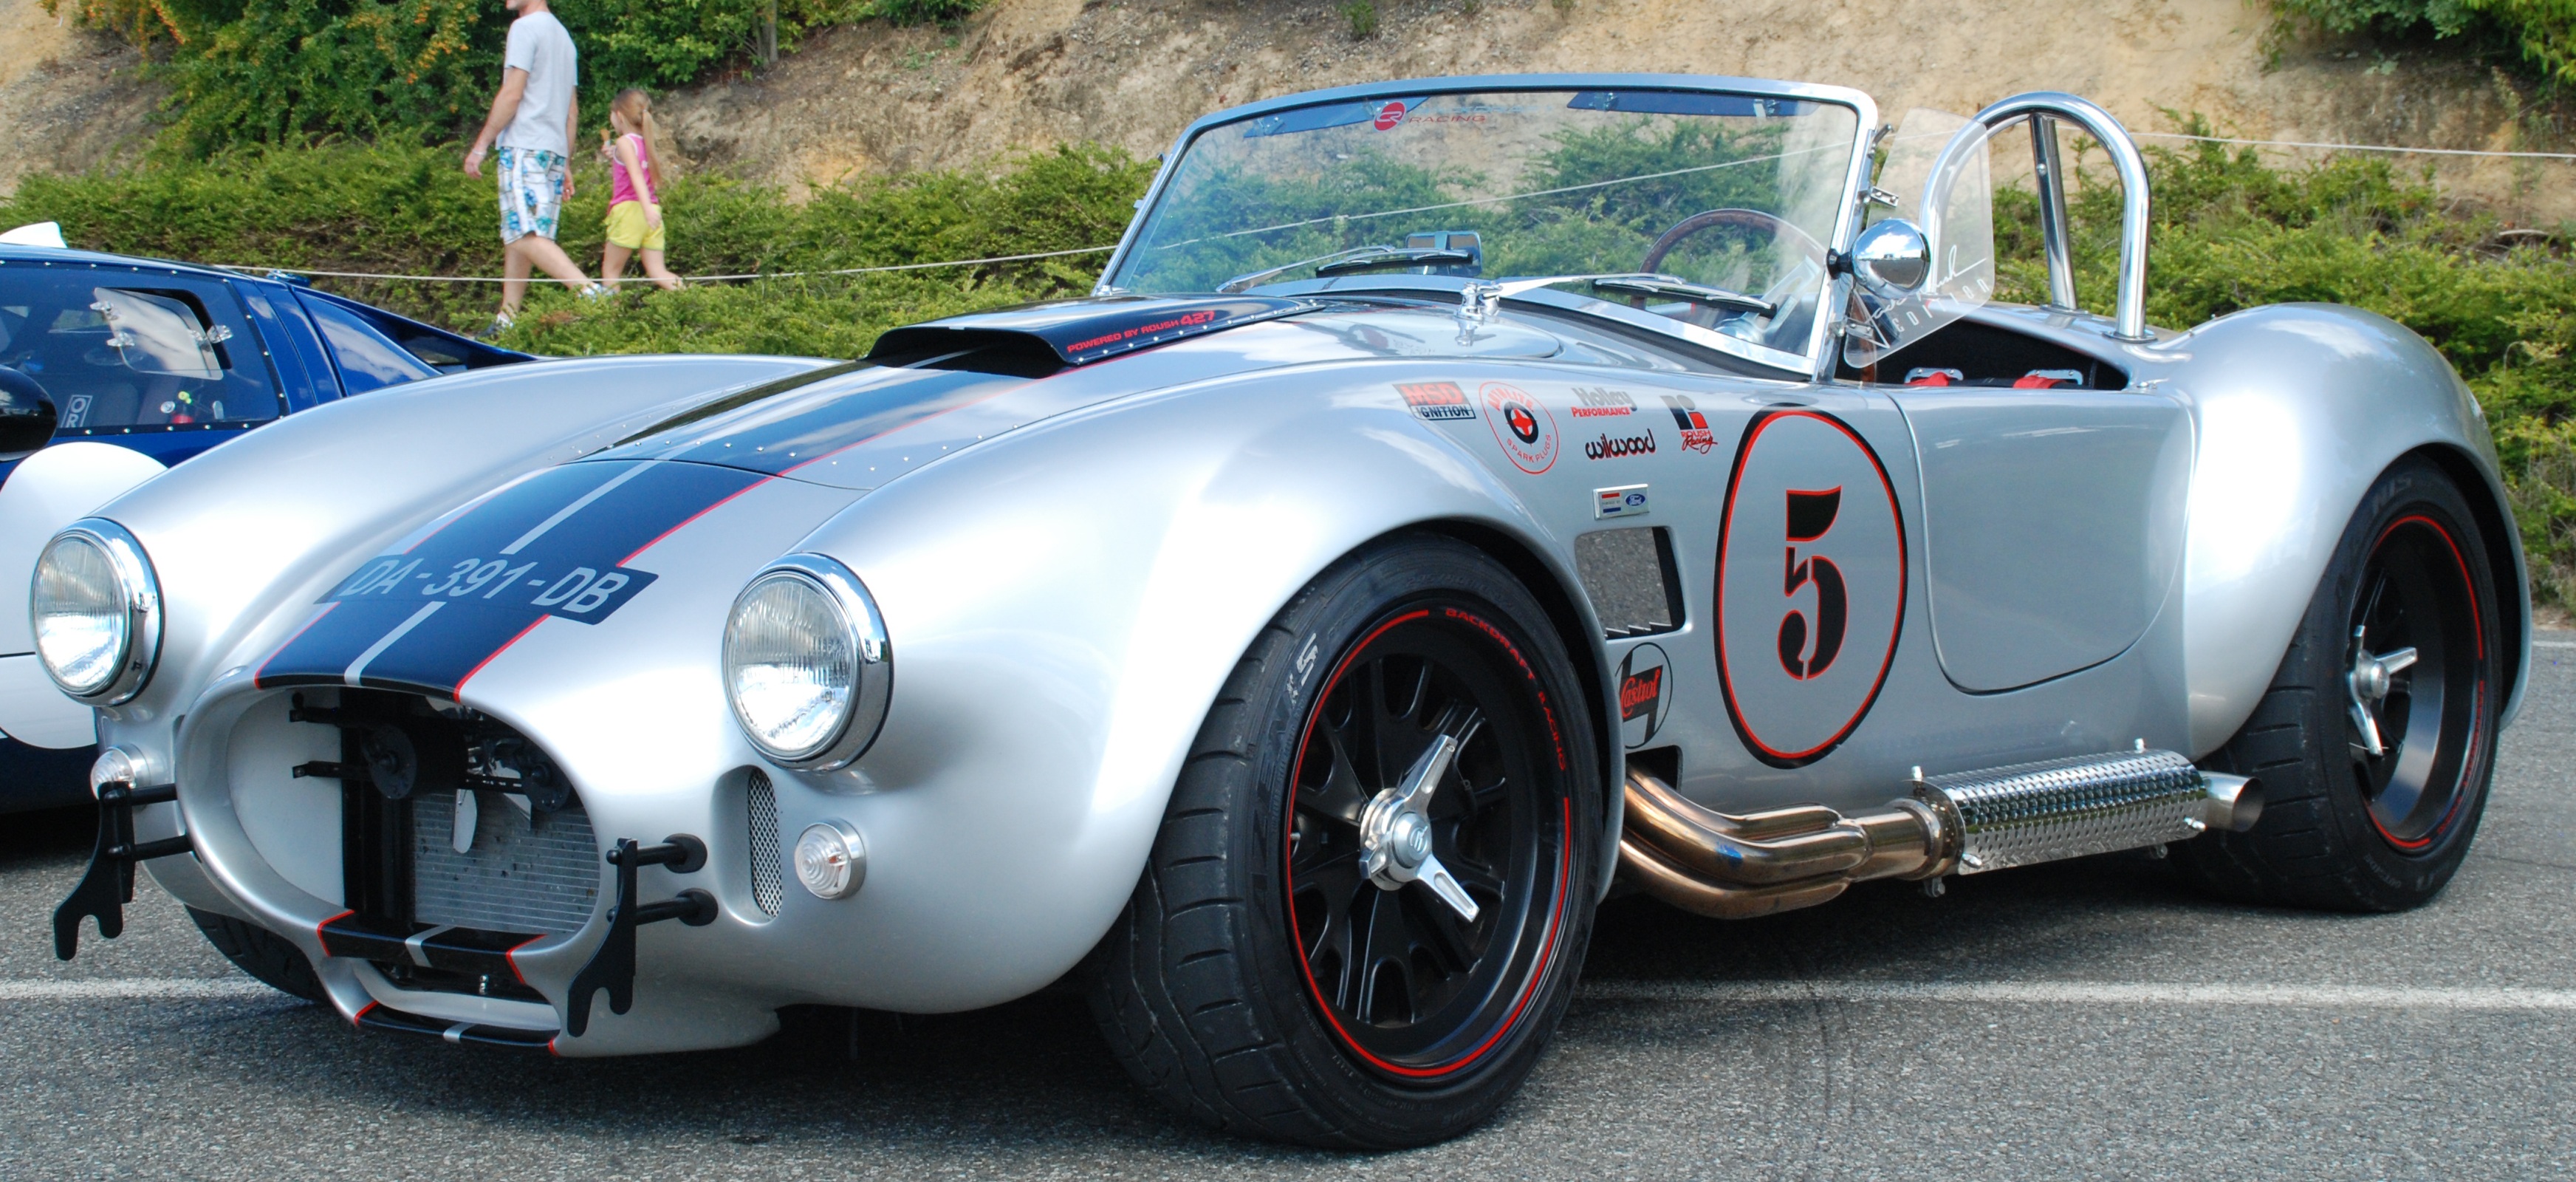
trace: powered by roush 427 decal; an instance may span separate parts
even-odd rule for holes
[[[1857,727],[1876,700],[1896,651],[1905,605],[1907,563],[1901,511],[1885,467],[1864,440],[1841,420],[1813,410],[1767,412],[1751,421],[1740,444],[1721,517],[1715,608],[1716,660],[1730,720],[1749,751],[1772,766],[1797,767],[1825,757]]]
[[[575,463],[540,472],[466,508],[411,544],[363,563],[319,602],[318,614],[267,660],[255,676],[259,686],[328,683],[396,689],[452,697],[485,663],[549,617],[589,625],[608,619],[658,577],[629,565],[656,541],[769,477],[760,473],[706,464],[628,461]]]

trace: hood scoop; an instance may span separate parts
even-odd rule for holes
[[[876,342],[867,359],[878,364],[967,371],[1035,378],[1163,344],[1325,307],[1318,301],[1272,297],[1162,297],[1126,296],[1057,301],[949,318],[888,331]]]

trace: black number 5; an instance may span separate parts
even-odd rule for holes
[[[1830,667],[1842,646],[1848,619],[1848,597],[1844,578],[1835,563],[1819,555],[1800,560],[1798,545],[1817,541],[1830,530],[1839,512],[1841,488],[1818,491],[1787,490],[1785,595],[1793,596],[1812,581],[1816,590],[1813,652],[1807,651],[1811,625],[1803,612],[1792,610],[1782,620],[1778,634],[1778,654],[1785,671],[1800,681],[1820,676]]]

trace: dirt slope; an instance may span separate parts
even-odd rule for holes
[[[1571,70],[1665,71],[1785,78],[1850,85],[1872,93],[1889,119],[1916,105],[1964,111],[2021,89],[2062,88],[2099,100],[2136,131],[2172,129],[2161,109],[2201,112],[2240,134],[2267,138],[2482,148],[2537,147],[2515,128],[2522,104],[2510,88],[2467,66],[2379,61],[2327,47],[2295,47],[2268,71],[2259,44],[2266,10],[2245,0],[1871,0],[1573,0],[1486,0],[1471,13],[1463,0],[1382,0],[1379,34],[1362,41],[1330,0],[999,0],[957,30],[863,27],[830,32],[758,77],[694,89],[665,100],[686,153],[795,185],[869,171],[971,164],[1010,149],[1084,138],[1119,144],[1141,155],[1162,151],[1189,118],[1228,105],[1325,85],[1425,75]],[[2528,222],[2576,217],[2576,167],[2447,163],[2444,178]]]
[[[163,93],[133,79],[142,57],[109,37],[68,27],[68,22],[44,12],[39,0],[0,0],[0,194],[14,190],[18,177],[32,171],[79,171],[138,149]]]
[[[2171,130],[2165,110],[2205,113],[2229,132],[2263,138],[2453,147],[2566,150],[2570,136],[2542,131],[2513,87],[2470,66],[2413,60],[2385,61],[2332,46],[2295,46],[2268,70],[2260,43],[2267,12],[2259,0],[1571,0],[1395,0],[1381,0],[1378,35],[1355,40],[1338,0],[998,0],[955,29],[860,26],[820,34],[772,69],[667,96],[661,105],[685,156],[797,187],[865,172],[974,165],[1011,150],[1087,138],[1157,154],[1191,117],[1230,105],[1324,85],[1426,75],[1573,70],[1693,72],[1834,82],[1872,92],[1889,120],[1918,105],[1964,112],[2005,94],[2038,87],[2069,90],[2101,101],[2136,131]],[[162,92],[133,78],[139,57],[106,37],[65,28],[34,0],[0,0],[0,193],[28,170],[86,168],[135,150]],[[2576,219],[2576,163],[2515,163],[2437,159],[2449,192],[2486,202],[2526,226]]]

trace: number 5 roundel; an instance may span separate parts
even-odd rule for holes
[[[1884,683],[1901,630],[1907,577],[1904,528],[1890,479],[1874,451],[1843,422],[1816,411],[1796,410],[1761,414],[1748,426],[1735,460],[1722,519],[1716,576],[1715,645],[1720,679],[1731,721],[1745,744],[1762,762],[1781,767],[1798,767],[1828,755],[1865,717]]]

